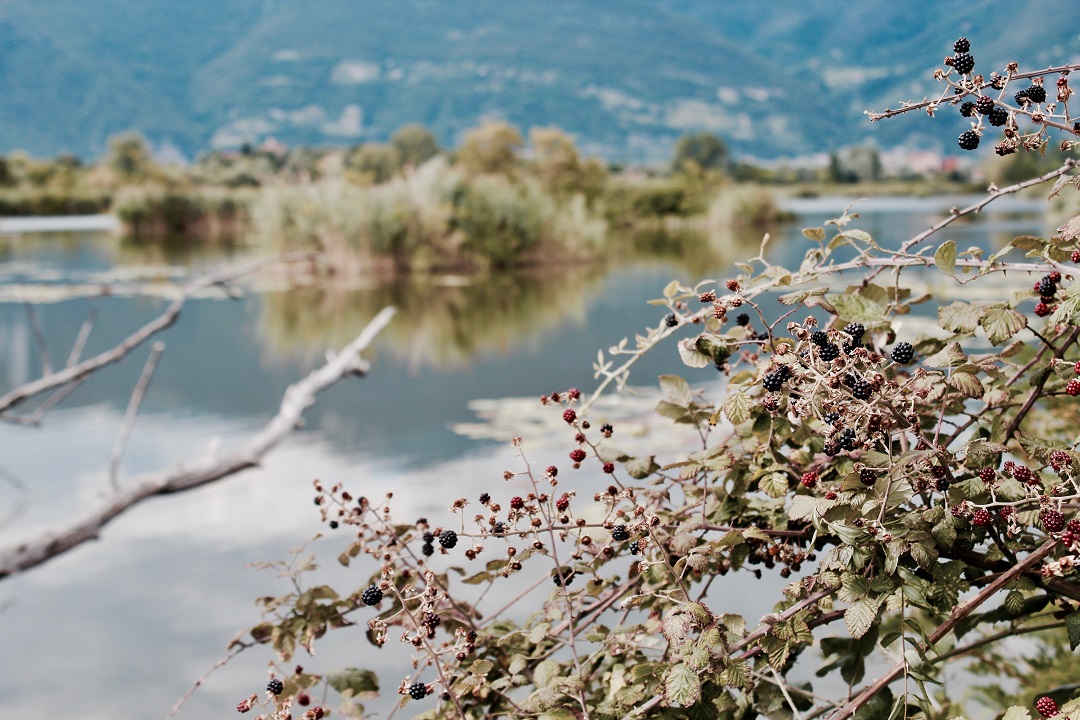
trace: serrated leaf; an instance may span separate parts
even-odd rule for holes
[[[1027,326],[1027,320],[1026,316],[1014,310],[1006,308],[987,308],[980,319],[980,324],[986,333],[987,337],[993,345],[1000,345],[1008,341],[1020,330]]]
[[[1080,611],[1076,611],[1066,616],[1065,621],[1071,649],[1074,650],[1080,645]]]
[[[631,458],[626,461],[624,466],[629,475],[635,479],[642,480],[661,468],[655,461],[655,456],[650,456]]]
[[[669,705],[679,707],[688,707],[697,703],[701,696],[701,681],[698,672],[685,663],[679,663],[672,666],[666,675],[664,686],[664,696]]]
[[[679,341],[677,345],[680,358],[684,364],[692,368],[700,369],[705,367],[712,363],[713,359],[708,355],[698,350],[695,338],[688,338]]]
[[[944,273],[955,278],[955,272],[957,253],[955,241],[949,240],[941,245],[935,253],[934,257],[935,265]]]
[[[947,379],[947,384],[959,390],[965,397],[972,398],[980,398],[984,392],[984,388],[980,380],[975,375],[964,372],[955,372]]]
[[[981,317],[985,309],[983,306],[960,302],[954,302],[949,305],[939,307],[938,314],[938,321],[940,326],[949,332],[961,334],[973,334],[978,326]]]
[[[748,420],[750,416],[751,401],[749,397],[743,393],[735,391],[730,393],[723,404],[723,409],[724,413],[730,422],[734,425],[740,425]]]
[[[831,293],[825,296],[828,301],[835,309],[838,316],[843,320],[871,325],[881,322],[885,318],[884,308],[876,302],[860,295],[847,293],[843,294]]]
[[[550,629],[550,623],[545,622],[534,627],[530,632],[528,636],[529,643],[538,644],[546,638]]]
[[[1030,720],[1030,714],[1027,708],[1020,706],[1012,706],[1007,709],[1003,715],[1002,720]]]
[[[340,693],[348,690],[352,692],[352,697],[361,698],[373,697],[377,696],[379,690],[378,677],[373,671],[354,668],[346,668],[332,673],[327,676],[327,682],[335,690]]]
[[[848,630],[852,637],[856,639],[861,638],[870,628],[876,619],[879,606],[877,598],[865,598],[851,604],[844,613],[844,619]]]
[[[785,496],[788,491],[788,478],[785,473],[778,472],[767,474],[759,480],[759,488],[770,497],[775,498],[779,498]]]
[[[1022,593],[1016,590],[1011,590],[1005,597],[1003,601],[1003,606],[1008,614],[1014,617],[1018,616],[1023,611],[1024,605],[1024,597]]]
[[[808,495],[795,495],[792,499],[791,507],[789,510],[789,518],[793,520],[811,520],[833,505],[834,501],[828,500],[823,497]]]
[[[928,367],[933,368],[937,368],[956,367],[967,362],[967,357],[961,348],[958,342],[954,341],[949,343],[940,351],[923,360],[923,364]]]
[[[659,377],[660,389],[664,399],[673,404],[683,407],[688,407],[693,400],[693,393],[687,381],[680,376],[674,375],[663,375]]]

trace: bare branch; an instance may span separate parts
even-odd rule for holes
[[[43,332],[35,307],[27,301],[24,305],[29,322],[38,352],[42,368],[42,375],[46,377],[52,375],[53,372],[51,360]]]
[[[82,326],[74,343],[65,367],[69,368],[75,365],[78,361],[84,348],[95,321],[97,312],[95,308],[91,308]]]
[[[134,424],[139,407],[147,389],[159,359],[164,350],[165,345],[159,341],[154,344],[130,398],[120,429],[110,456],[109,469],[110,482],[115,491],[117,488],[117,475],[119,464]]]
[[[317,394],[350,374],[364,374],[368,364],[358,356],[388,323],[394,314],[394,308],[385,308],[376,315],[356,338],[322,366],[286,389],[277,414],[244,447],[228,456],[217,460],[208,460],[193,468],[148,474],[135,479],[130,486],[116,493],[110,502],[65,529],[44,535],[31,542],[22,543],[0,551],[0,579],[34,567],[87,541],[98,537],[106,524],[136,504],[151,497],[190,490],[258,465],[265,454],[284,438],[301,420],[303,411],[314,403]]]
[[[190,283],[172,302],[163,313],[110,349],[82,362],[13,389],[0,398],[0,414],[32,397],[82,378],[105,366],[118,362],[132,350],[176,321],[186,300],[201,290],[230,281],[280,263],[287,263],[310,260],[311,253],[293,253],[285,255],[262,259],[235,268],[227,269]]]

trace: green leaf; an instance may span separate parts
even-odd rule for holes
[[[939,307],[938,314],[939,325],[948,332],[963,334],[974,334],[985,308],[981,306],[960,302],[954,302],[947,306]]]
[[[665,400],[681,407],[688,407],[693,400],[693,393],[687,381],[680,376],[674,375],[662,375],[659,379],[661,392]]]
[[[1026,316],[1014,310],[1006,308],[987,308],[980,320],[980,324],[983,328],[988,338],[993,345],[1000,345],[1008,341],[1020,330],[1027,326],[1027,320]]]
[[[775,498],[779,498],[785,496],[788,491],[788,477],[785,473],[779,472],[775,472],[767,475],[759,480],[759,488],[770,497]]]
[[[869,299],[859,295],[849,293],[839,294],[831,293],[825,296],[835,309],[838,316],[844,320],[863,323],[872,325],[883,321],[885,317],[884,308],[879,304]]]
[[[713,362],[712,357],[698,350],[695,338],[687,338],[678,342],[677,346],[680,357],[684,364],[692,368],[700,369],[705,367]]]
[[[984,388],[981,382],[975,375],[964,372],[955,372],[947,379],[947,384],[957,389],[967,398],[980,398],[984,392]]]
[[[934,256],[935,264],[942,272],[950,276],[955,277],[955,272],[957,253],[955,241],[948,240],[939,247]]]
[[[669,705],[679,707],[688,707],[697,703],[701,697],[701,682],[698,672],[685,663],[680,663],[672,666],[665,677],[664,696]]]
[[[649,456],[634,458],[629,458],[625,463],[625,468],[630,476],[636,479],[643,479],[661,468],[655,461],[655,456]]]
[[[808,495],[795,495],[792,499],[791,509],[789,509],[789,518],[793,520],[809,520],[818,516],[834,504],[834,501],[828,500],[823,497]]]
[[[1015,617],[1021,614],[1024,608],[1024,597],[1022,593],[1016,590],[1011,590],[1005,597],[1003,601],[1003,606],[1008,614]],[[1080,615],[1078,611],[1077,615]]]
[[[550,628],[550,623],[545,622],[534,627],[529,634],[528,639],[530,643],[537,644],[541,643],[548,635]]]
[[[1074,650],[1080,645],[1080,611],[1076,611],[1066,616],[1065,621],[1071,649]]]
[[[747,421],[750,417],[751,399],[743,393],[735,391],[729,394],[723,405],[723,410],[729,421],[734,425],[739,425]]]
[[[373,671],[355,668],[347,668],[332,673],[327,676],[327,682],[335,690],[341,693],[347,690],[351,691],[353,697],[361,698],[377,696],[379,690],[378,677]]]
[[[1030,714],[1027,708],[1020,706],[1012,706],[1006,710],[1001,720],[1030,720]]]
[[[923,363],[926,367],[935,368],[956,367],[967,362],[967,357],[961,348],[958,342],[954,341],[947,344],[945,348],[924,360]]]
[[[875,598],[865,598],[851,604],[845,612],[844,617],[847,628],[852,637],[857,639],[866,634],[876,619],[880,602]]]
[[[821,227],[814,228],[806,228],[802,229],[802,233],[807,239],[820,242],[824,240],[826,236],[825,230]]]

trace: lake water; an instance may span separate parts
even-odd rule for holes
[[[502,472],[518,463],[507,442],[454,430],[480,420],[476,409],[512,409],[510,433],[519,422],[530,458],[541,466],[564,462],[573,441],[559,420],[520,400],[571,387],[591,388],[597,351],[662,320],[663,310],[647,304],[672,279],[723,278],[733,260],[756,253],[757,238],[686,241],[673,253],[650,254],[664,238],[643,236],[617,264],[488,278],[428,278],[360,289],[252,292],[239,299],[199,298],[186,305],[178,323],[160,336],[166,345],[121,466],[119,483],[141,472],[171,468],[239,445],[274,414],[285,386],[316,365],[326,350],[345,344],[386,303],[401,311],[370,354],[372,373],[334,386],[306,416],[307,423],[268,456],[264,466],[198,490],[137,505],[106,528],[100,539],[0,583],[0,635],[8,655],[0,679],[0,706],[8,717],[162,718],[196,678],[212,667],[236,632],[259,621],[254,598],[288,591],[284,581],[247,567],[252,562],[279,559],[323,530],[312,502],[312,479],[344,483],[357,494],[395,492],[399,517],[444,517],[451,499],[505,491]],[[108,497],[108,460],[130,393],[150,349],[144,347],[86,382],[36,428],[0,424],[0,543],[5,547],[76,518]],[[176,246],[153,250],[127,244],[104,233],[19,234],[0,240],[0,391],[34,378],[41,366],[21,295],[29,283],[73,284],[128,277],[165,287],[241,255]],[[62,365],[89,310],[98,314],[85,354],[105,349],[163,310],[161,295],[142,294],[35,304],[54,365]],[[936,241],[952,238],[961,246],[997,247],[1015,235],[1049,233],[1041,201],[1005,200],[977,218],[957,223]],[[269,652],[256,648],[240,655],[196,693],[178,717],[228,716],[236,702],[263,687]],[[890,246],[922,230],[963,199],[877,201],[861,204],[859,226]],[[774,261],[795,266],[807,245],[798,230],[840,213],[846,201],[817,198],[797,205],[801,219],[779,232],[773,246]],[[316,657],[296,660],[317,673],[352,664],[378,668],[359,629],[329,638]],[[631,385],[653,387],[659,374],[675,372],[706,385],[719,383],[715,371],[685,369],[670,345],[646,357],[632,373]],[[324,573],[348,590],[360,585],[370,570],[333,568],[344,536],[321,539],[311,546],[329,566]],[[597,410],[629,418],[625,427],[644,434],[650,430],[633,420],[655,401],[646,395]],[[715,603],[730,602],[756,619],[761,602],[722,587]],[[399,681],[390,671],[384,689]],[[393,655],[378,664],[393,669]]]

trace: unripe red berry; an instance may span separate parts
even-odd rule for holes
[[[579,448],[570,452],[569,456],[574,463],[579,463],[586,459],[587,456],[585,451]]]
[[[800,478],[800,482],[804,487],[810,488],[814,486],[818,479],[817,473],[812,471],[804,472]]]
[[[572,388],[568,390],[568,395],[572,400],[576,400],[580,398],[580,390],[576,388]]]
[[[1052,509],[1045,509],[1040,512],[1039,517],[1044,529],[1048,532],[1059,532],[1065,527],[1065,523],[1063,515],[1059,511]]]
[[[1044,317],[1051,314],[1052,310],[1050,306],[1043,302],[1039,302],[1034,309],[1034,313],[1039,317]]]
[[[610,462],[606,462],[603,466],[603,472],[607,474],[613,474],[615,470],[614,464]]]
[[[1075,263],[1080,263],[1080,250],[1074,250],[1071,255],[1071,261]]]
[[[525,503],[523,499],[519,496],[513,496],[510,501],[510,507],[515,510],[519,510],[523,508]]]
[[[1080,380],[1074,379],[1070,380],[1066,387],[1066,392],[1071,396],[1075,396],[1080,395]]]
[[[1050,718],[1059,714],[1060,710],[1056,701],[1052,698],[1048,696],[1043,696],[1036,701],[1035,706],[1038,712],[1045,718]]]
[[[310,704],[310,697],[305,693],[300,693],[297,697],[297,704],[301,706],[306,706]]]
[[[577,418],[576,412],[572,409],[569,408],[564,411],[563,416],[564,421],[569,424],[573,424]]]
[[[991,514],[985,509],[977,509],[973,515],[972,524],[978,526],[985,526],[990,524],[992,520]]]
[[[982,481],[989,484],[994,480],[996,474],[994,468],[984,467],[979,472],[979,476]]]

